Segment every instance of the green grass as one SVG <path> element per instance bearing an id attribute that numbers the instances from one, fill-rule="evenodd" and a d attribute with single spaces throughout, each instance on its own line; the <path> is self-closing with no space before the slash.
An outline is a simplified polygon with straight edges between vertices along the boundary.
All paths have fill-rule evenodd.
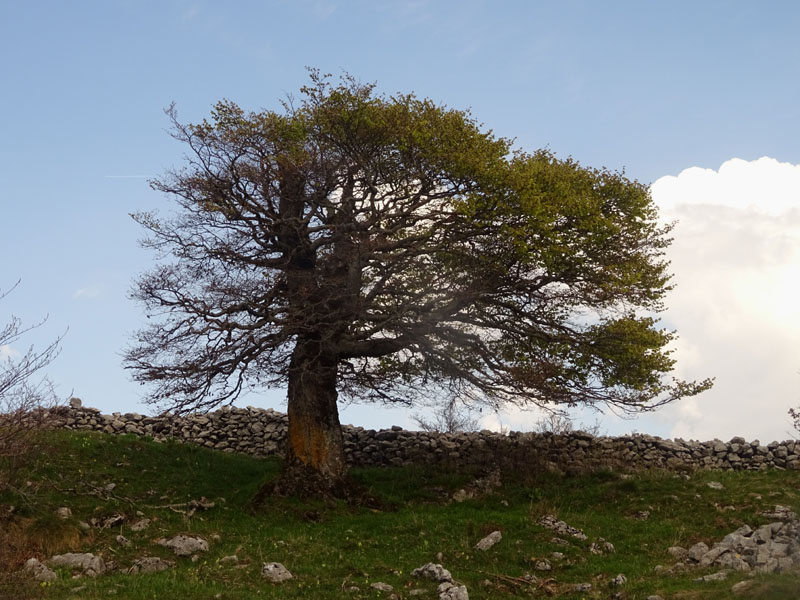
<path id="1" fill-rule="evenodd" d="M 160 444 L 135 437 L 49 431 L 44 445 L 16 494 L 0 495 L 0 514 L 7 515 L 9 504 L 17 507 L 0 525 L 10 532 L 16 526 L 27 545 L 25 557 L 69 551 L 92 552 L 125 568 L 140 556 L 160 556 L 178 561 L 176 569 L 153 575 L 108 574 L 94 579 L 74 579 L 63 570 L 53 584 L 29 586 L 20 597 L 63 599 L 249 598 L 389 598 L 368 585 L 383 580 L 405 599 L 415 586 L 428 590 L 424 597 L 435 598 L 435 583 L 412 579 L 409 572 L 442 554 L 442 564 L 469 589 L 470 598 L 535 598 L 553 594 L 563 598 L 610 598 L 615 592 L 607 582 L 621 572 L 629 579 L 622 589 L 625 599 L 645 598 L 652 594 L 689 600 L 729 598 L 731 585 L 748 576 L 732 573 L 725 582 L 697 583 L 693 579 L 714 570 L 672 574 L 656 573 L 654 566 L 674 563 L 665 552 L 667 546 L 716 541 L 746 522 L 754 527 L 769 521 L 758 513 L 779 503 L 800 511 L 800 472 L 697 472 L 687 480 L 665 472 L 640 473 L 626 478 L 610 471 L 575 477 L 521 470 L 503 475 L 503 486 L 491 495 L 459 503 L 449 502 L 449 495 L 475 478 L 477 473 L 457 473 L 438 467 L 356 469 L 352 476 L 382 502 L 379 509 L 331 502 L 270 499 L 262 513 L 251 514 L 248 503 L 262 481 L 277 476 L 280 463 L 172 443 Z M 800 575 L 756 576 L 746 598 L 796 599 Z M 212 546 L 195 561 L 175 557 L 154 540 L 180 533 L 201 534 Z M 535 523 L 543 514 L 553 514 L 585 532 L 590 539 L 559 546 L 551 541 L 554 534 Z M 296 576 L 292 581 L 277 585 L 265 582 L 259 574 L 262 563 L 280 561 Z M 204 496 L 216 506 L 187 518 L 179 504 Z M 473 545 L 485 535 L 499 528 L 504 540 L 487 552 L 476 551 Z M 534 562 L 558 550 L 566 556 L 547 573 L 534 572 Z M 127 517 L 115 527 L 82 529 L 79 522 L 100 522 L 117 513 Z M 587 550 L 599 536 L 615 545 L 616 553 L 597 556 Z M 129 530 L 138 513 L 153 520 L 141 533 Z M 592 582 L 592 593 L 570 593 L 570 584 Z M 70 506 L 72 518 L 62 522 L 53 513 L 59 506 Z M 119 533 L 134 542 L 131 548 L 120 547 L 114 539 Z M 240 558 L 237 566 L 222 565 L 220 558 L 235 554 Z M 530 573 L 539 577 L 539 584 L 526 585 L 521 578 Z M 723 491 L 707 487 L 711 479 L 723 483 Z M 638 511 L 650 511 L 647 520 L 636 519 Z M 103 490 L 110 482 L 116 484 L 110 493 Z M 342 591 L 356 585 L 359 592 Z"/>

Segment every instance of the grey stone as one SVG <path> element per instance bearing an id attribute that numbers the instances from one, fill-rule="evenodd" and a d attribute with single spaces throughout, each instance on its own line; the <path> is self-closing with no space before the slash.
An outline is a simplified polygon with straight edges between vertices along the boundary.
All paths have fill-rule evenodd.
<path id="1" fill-rule="evenodd" d="M 537 522 L 537 524 L 552 530 L 561 535 L 568 535 L 580 540 L 586 540 L 587 536 L 579 529 L 573 527 L 551 515 L 543 515 Z"/>
<path id="2" fill-rule="evenodd" d="M 611 583 L 615 586 L 623 586 L 626 582 L 627 584 L 627 577 L 623 574 L 619 574 L 614 578 L 612 579 Z"/>
<path id="3" fill-rule="evenodd" d="M 465 586 L 449 582 L 444 582 L 438 586 L 437 591 L 440 600 L 469 600 L 468 592 Z"/>
<path id="4" fill-rule="evenodd" d="M 200 551 L 207 551 L 209 548 L 207 541 L 199 537 L 192 537 L 184 535 L 178 535 L 168 540 L 164 538 L 159 539 L 156 543 L 160 545 L 171 549 L 178 556 L 189 556 Z"/>
<path id="5" fill-rule="evenodd" d="M 106 569 L 105 563 L 101 557 L 88 553 L 67 553 L 65 554 L 52 556 L 47 562 L 48 566 L 57 568 L 61 567 L 69 569 L 80 569 L 86 575 L 92 577 L 105 573 Z"/>
<path id="6" fill-rule="evenodd" d="M 131 531 L 137 532 L 146 529 L 150 523 L 150 519 L 146 518 L 142 518 L 134 523 L 130 526 Z"/>
<path id="7" fill-rule="evenodd" d="M 121 535 L 117 535 L 115 539 L 118 545 L 125 547 L 128 547 L 132 545 L 132 542 L 127 538 Z"/>
<path id="8" fill-rule="evenodd" d="M 431 579 L 437 582 L 452 582 L 453 580 L 451 573 L 440 564 L 428 563 L 416 569 L 411 572 L 411 576 L 415 577 Z"/>
<path id="9" fill-rule="evenodd" d="M 675 546 L 667 548 L 666 552 L 671 556 L 677 560 L 682 560 L 687 557 L 688 551 L 684 548 L 678 546 Z"/>
<path id="10" fill-rule="evenodd" d="M 705 554 L 709 551 L 709 547 L 703 542 L 699 542 L 695 544 L 688 550 L 687 557 L 688 558 L 696 562 L 699 562 Z"/>
<path id="11" fill-rule="evenodd" d="M 695 579 L 694 581 L 698 582 L 702 582 L 721 581 L 727 579 L 728 573 L 724 571 L 721 571 L 716 573 L 703 576 Z"/>
<path id="12" fill-rule="evenodd" d="M 751 580 L 744 580 L 746 581 L 741 581 L 735 584 L 731 587 L 731 593 L 738 596 L 747 593 L 752 586 L 754 582 Z"/>
<path id="13" fill-rule="evenodd" d="M 174 561 L 166 560 L 159 557 L 151 556 L 148 556 L 137 559 L 127 571 L 128 574 L 151 573 L 155 573 L 174 568 L 175 564 Z"/>
<path id="14" fill-rule="evenodd" d="M 72 515 L 71 509 L 67 507 L 59 507 L 55 512 L 56 516 L 60 519 L 65 520 L 69 519 Z"/>
<path id="15" fill-rule="evenodd" d="M 707 483 L 707 487 L 712 488 L 710 489 L 720 490 L 724 489 L 724 486 L 720 483 L 716 481 L 712 481 Z"/>
<path id="16" fill-rule="evenodd" d="M 42 582 L 53 581 L 58 578 L 55 572 L 35 558 L 29 558 L 24 565 L 24 570 L 32 576 L 37 581 Z"/>
<path id="17" fill-rule="evenodd" d="M 540 559 L 535 562 L 534 568 L 539 571 L 551 571 L 552 567 L 549 561 L 545 559 Z"/>
<path id="18" fill-rule="evenodd" d="M 489 549 L 495 545 L 502 540 L 502 533 L 499 531 L 494 531 L 479 541 L 474 547 L 478 550 L 485 551 Z"/>
<path id="19" fill-rule="evenodd" d="M 269 563 L 264 563 L 262 567 L 261 574 L 263 577 L 274 583 L 280 583 L 291 579 L 294 577 L 287 568 L 280 563 L 274 562 Z"/>
<path id="20" fill-rule="evenodd" d="M 572 585 L 572 591 L 582 593 L 586 593 L 592 590 L 592 583 L 580 583 Z"/>
<path id="21" fill-rule="evenodd" d="M 239 559 L 238 560 L 238 556 L 234 555 L 231 555 L 223 557 L 219 560 L 220 564 L 237 564 Z"/>
<path id="22" fill-rule="evenodd" d="M 370 583 L 370 587 L 378 591 L 387 592 L 391 592 L 394 588 L 390 585 L 384 582 L 375 582 L 371 584 Z"/>
<path id="23" fill-rule="evenodd" d="M 70 408 L 74 409 L 78 409 L 82 407 L 82 403 L 81 399 L 76 397 L 73 397 L 69 399 L 69 404 Z"/>

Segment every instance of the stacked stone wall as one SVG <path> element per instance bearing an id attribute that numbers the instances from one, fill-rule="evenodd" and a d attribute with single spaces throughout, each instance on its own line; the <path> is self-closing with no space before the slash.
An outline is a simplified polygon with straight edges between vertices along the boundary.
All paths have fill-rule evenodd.
<path id="1" fill-rule="evenodd" d="M 521 468 L 545 468 L 556 471 L 582 472 L 605 468 L 631 470 L 647 468 L 678 470 L 712 469 L 725 470 L 767 469 L 772 468 L 800 470 L 800 441 L 773 442 L 765 444 L 736 437 L 727 442 L 716 440 L 703 442 L 665 439 L 654 436 L 638 434 L 616 437 L 594 436 L 580 431 L 564 434 L 512 432 L 508 434 L 485 431 L 452 434 L 408 431 L 396 426 L 389 429 L 377 430 L 343 425 L 347 460 L 353 466 L 376 466 L 422 464 L 445 464 Z M 269 409 L 225 407 L 215 412 L 178 417 L 173 415 L 146 416 L 135 413 L 103 415 L 99 410 L 83 406 L 74 398 L 70 405 L 51 411 L 52 427 L 151 437 L 160 441 L 172 439 L 225 452 L 237 452 L 262 457 L 284 455 L 288 415 Z"/>

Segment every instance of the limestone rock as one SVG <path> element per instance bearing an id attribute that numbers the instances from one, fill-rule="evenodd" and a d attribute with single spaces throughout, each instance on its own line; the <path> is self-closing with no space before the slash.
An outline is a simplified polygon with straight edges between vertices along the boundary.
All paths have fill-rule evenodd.
<path id="1" fill-rule="evenodd" d="M 728 573 L 725 571 L 721 571 L 716 573 L 697 578 L 693 581 L 702 582 L 721 581 L 727 579 Z"/>
<path id="2" fill-rule="evenodd" d="M 502 533 L 499 531 L 494 531 L 479 541 L 474 547 L 478 550 L 485 551 L 489 549 L 501 541 L 502 537 Z"/>
<path id="3" fill-rule="evenodd" d="M 56 516 L 61 520 L 65 520 L 69 519 L 72 515 L 71 509 L 68 507 L 59 507 L 55 512 Z"/>
<path id="4" fill-rule="evenodd" d="M 445 582 L 438 585 L 437 592 L 439 596 L 439 600 L 469 600 L 468 592 L 465 586 L 449 582 Z"/>
<path id="5" fill-rule="evenodd" d="M 65 554 L 52 556 L 47 562 L 48 566 L 57 568 L 61 567 L 69 569 L 81 569 L 83 574 L 92 577 L 106 573 L 106 564 L 102 558 L 90 553 L 67 553 Z"/>
<path id="6" fill-rule="evenodd" d="M 264 563 L 262 567 L 261 573 L 263 577 L 275 583 L 280 583 L 292 579 L 293 576 L 286 567 L 280 563 L 274 562 L 269 563 Z"/>
<path id="7" fill-rule="evenodd" d="M 699 542 L 695 544 L 688 550 L 687 557 L 695 562 L 699 562 L 702 558 L 709 550 L 708 545 L 703 542 Z"/>
<path id="8" fill-rule="evenodd" d="M 416 569 L 411 572 L 411 576 L 415 577 L 431 579 L 437 582 L 454 582 L 451 573 L 440 564 L 428 563 Z"/>
<path id="9" fill-rule="evenodd" d="M 393 591 L 393 586 L 383 582 L 375 582 L 371 584 L 370 583 L 370 587 L 375 590 L 385 592 L 389 592 Z"/>
<path id="10" fill-rule="evenodd" d="M 189 556 L 200 551 L 208 551 L 209 547 L 207 541 L 202 538 L 183 535 L 178 535 L 168 540 L 164 538 L 159 539 L 156 543 L 162 546 L 172 549 L 177 556 Z"/>
<path id="11" fill-rule="evenodd" d="M 146 529 L 150 524 L 150 519 L 146 518 L 141 518 L 130 526 L 131 531 L 137 532 Z"/>
<path id="12" fill-rule="evenodd" d="M 53 581 L 57 579 L 57 574 L 52 570 L 35 558 L 29 558 L 24 565 L 24 570 L 32 576 L 35 580 L 40 582 Z"/>
<path id="13" fill-rule="evenodd" d="M 552 530 L 561 535 L 567 535 L 580 540 L 586 540 L 587 536 L 579 529 L 573 527 L 551 515 L 543 515 L 537 522 L 539 525 Z"/>
<path id="14" fill-rule="evenodd" d="M 126 572 L 130 574 L 149 573 L 155 573 L 174 568 L 175 564 L 174 561 L 166 560 L 159 557 L 151 556 L 147 556 L 136 560 L 133 564 Z"/>

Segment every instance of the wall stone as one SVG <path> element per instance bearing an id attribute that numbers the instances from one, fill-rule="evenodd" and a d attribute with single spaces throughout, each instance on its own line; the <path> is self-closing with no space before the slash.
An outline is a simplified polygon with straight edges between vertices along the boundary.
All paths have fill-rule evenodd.
<path id="1" fill-rule="evenodd" d="M 725 443 L 719 439 L 703 442 L 665 439 L 643 434 L 615 437 L 595 436 L 582 432 L 563 434 L 512 432 L 506 435 L 488 431 L 451 434 L 408 431 L 396 426 L 389 429 L 375 430 L 343 425 L 347 460 L 353 466 L 377 466 L 419 464 L 452 464 L 509 468 L 542 468 L 553 471 L 583 472 L 604 468 L 623 470 L 658 468 L 679 471 L 702 469 L 728 470 L 767 469 L 771 468 L 800 470 L 800 441 L 772 442 L 763 446 L 757 439 L 750 442 L 738 436 Z M 69 405 L 50 410 L 51 426 L 64 429 L 100 431 L 111 434 L 131 434 L 151 437 L 160 442 L 169 438 L 226 452 L 237 452 L 261 457 L 284 456 L 288 415 L 270 409 L 225 407 L 215 412 L 177 417 L 173 415 L 146 416 L 134 413 L 104 415 L 96 408 L 83 407 L 78 399 L 72 399 Z"/>

